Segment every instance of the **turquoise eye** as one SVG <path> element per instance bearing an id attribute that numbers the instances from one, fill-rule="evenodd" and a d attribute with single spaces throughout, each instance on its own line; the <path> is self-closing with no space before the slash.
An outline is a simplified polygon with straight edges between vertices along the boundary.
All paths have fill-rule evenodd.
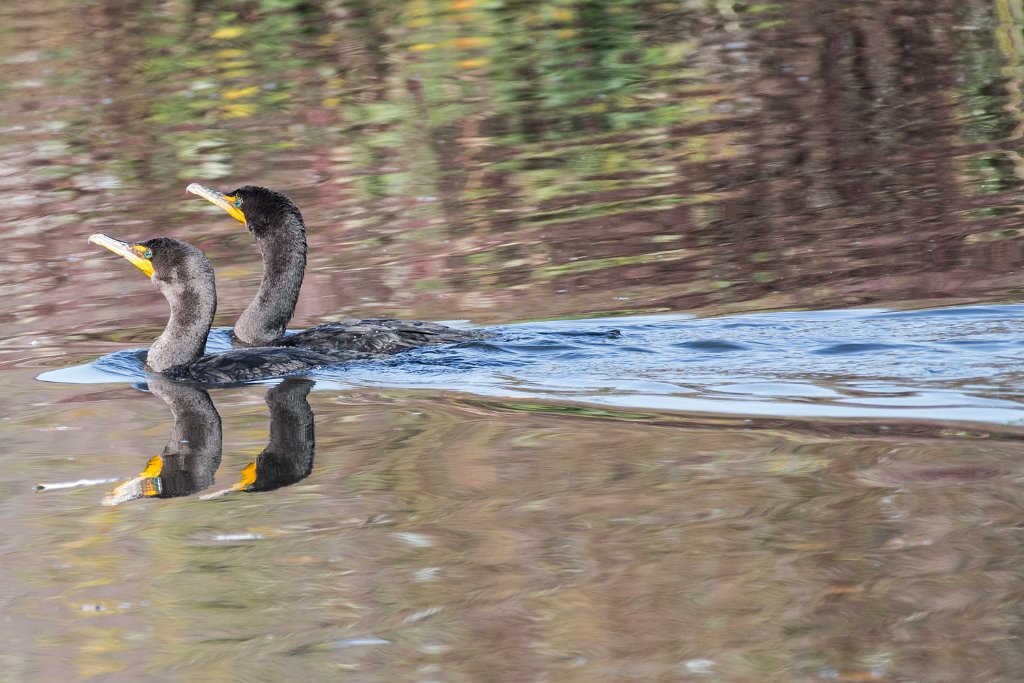
<path id="1" fill-rule="evenodd" d="M 234 205 L 236 208 L 240 208 L 242 205 L 242 199 L 240 198 L 236 198 Z"/>
<path id="2" fill-rule="evenodd" d="M 144 258 L 149 259 L 153 258 L 152 257 L 153 253 L 151 249 L 147 249 L 143 254 Z"/>

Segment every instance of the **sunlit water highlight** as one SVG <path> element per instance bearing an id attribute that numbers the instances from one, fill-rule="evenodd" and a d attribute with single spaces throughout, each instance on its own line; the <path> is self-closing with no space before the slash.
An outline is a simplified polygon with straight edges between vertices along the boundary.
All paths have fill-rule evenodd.
<path id="1" fill-rule="evenodd" d="M 481 342 L 419 349 L 393 357 L 321 369 L 312 374 L 319 390 L 385 387 L 458 391 L 487 396 L 567 400 L 620 407 L 768 416 L 959 420 L 1009 424 L 1024 423 L 1024 406 L 1020 391 L 1024 345 L 1024 304 L 910 311 L 850 310 L 756 314 L 700 319 L 681 315 L 647 316 L 527 323 L 490 328 L 495 337 Z M 40 380 L 72 383 L 145 382 L 141 351 L 120 351 L 86 364 L 43 373 Z M 212 333 L 208 350 L 214 352 L 229 348 L 228 329 L 219 329 Z"/>

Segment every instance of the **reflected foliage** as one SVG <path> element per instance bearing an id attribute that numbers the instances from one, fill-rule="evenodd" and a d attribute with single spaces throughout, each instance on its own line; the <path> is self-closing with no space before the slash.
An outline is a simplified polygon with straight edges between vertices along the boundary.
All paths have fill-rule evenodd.
<path id="1" fill-rule="evenodd" d="M 1015 142 L 1020 125 L 1021 12 L 1016 2 L 856 3 L 796 1 L 785 3 L 475 0 L 382 2 L 378 0 L 133 3 L 90 1 L 73 24 L 28 19 L 40 48 L 28 53 L 10 42 L 0 53 L 15 69 L 5 124 L 25 125 L 24 112 L 46 105 L 52 116 L 23 129 L 4 149 L 28 151 L 11 167 L 20 179 L 5 195 L 42 190 L 71 199 L 43 216 L 17 208 L 8 219 L 42 233 L 89 215 L 114 217 L 127 210 L 165 223 L 180 236 L 206 239 L 218 266 L 242 287 L 258 276 L 233 237 L 173 201 L 183 180 L 266 183 L 294 195 L 310 218 L 314 255 L 300 325 L 345 313 L 474 318 L 481 321 L 600 312 L 835 307 L 849 304 L 1004 299 L 1019 296 L 1016 192 L 1024 175 Z M 113 210 L 102 196 L 121 191 L 123 203 Z M 58 88 L 67 93 L 51 102 L 41 93 Z M 76 40 L 87 27 L 94 42 Z"/>

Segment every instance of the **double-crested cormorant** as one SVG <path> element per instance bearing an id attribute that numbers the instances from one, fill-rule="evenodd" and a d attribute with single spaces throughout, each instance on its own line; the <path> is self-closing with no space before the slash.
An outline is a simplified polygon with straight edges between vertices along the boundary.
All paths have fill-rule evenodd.
<path id="1" fill-rule="evenodd" d="M 152 457 L 139 475 L 117 485 L 103 500 L 104 505 L 112 506 L 147 497 L 168 498 L 190 495 L 211 487 L 222 457 L 222 426 L 220 417 L 207 391 L 197 386 L 155 377 L 147 381 L 150 392 L 167 403 L 172 412 L 173 424 L 167 444 L 160 455 Z M 288 378 L 266 392 L 266 400 L 270 415 L 270 441 L 257 459 L 242 470 L 239 480 L 230 487 L 202 495 L 204 500 L 236 491 L 257 492 L 274 490 L 300 481 L 311 474 L 315 450 L 314 417 L 307 398 L 314 381 L 302 378 Z"/>
<path id="2" fill-rule="evenodd" d="M 228 488 L 206 494 L 200 497 L 207 499 L 238 491 L 251 493 L 270 491 L 297 483 L 309 476 L 312 471 L 315 451 L 314 416 L 307 397 L 314 384 L 311 380 L 300 378 L 289 378 L 267 391 L 266 400 L 270 415 L 269 442 L 257 458 L 242 470 L 240 479 Z"/>
<path id="3" fill-rule="evenodd" d="M 281 376 L 309 370 L 313 368 L 369 356 L 359 353 L 322 353 L 314 350 L 282 347 L 268 347 L 241 349 L 203 356 L 203 352 L 217 306 L 214 273 L 209 261 L 198 248 L 171 238 L 161 237 L 131 244 L 100 234 L 94 234 L 88 239 L 127 259 L 151 279 L 170 304 L 170 317 L 166 327 L 147 353 L 146 368 L 171 379 L 208 384 L 230 383 Z"/>
<path id="4" fill-rule="evenodd" d="M 261 252 L 264 265 L 262 280 L 256 296 L 239 318 L 234 328 L 234 338 L 243 344 L 297 347 L 329 352 L 344 350 L 389 354 L 424 345 L 459 342 L 480 339 L 481 333 L 460 330 L 435 323 L 420 321 L 405 321 L 385 318 L 347 319 L 323 324 L 285 337 L 286 326 L 293 314 L 305 270 L 307 247 L 304 222 L 298 207 L 284 194 L 258 186 L 243 186 L 227 194 L 193 183 L 186 190 L 211 202 L 245 225 L 254 238 Z"/>
<path id="5" fill-rule="evenodd" d="M 172 411 L 173 423 L 167 444 L 160 455 L 153 456 L 139 475 L 118 485 L 103 500 L 104 505 L 113 506 L 144 497 L 170 498 L 189 495 L 207 488 L 214 483 L 214 475 L 221 461 L 222 433 L 221 419 L 208 393 L 199 387 L 175 382 L 162 378 L 153 378 L 148 384 L 150 392 L 165 401 Z"/>

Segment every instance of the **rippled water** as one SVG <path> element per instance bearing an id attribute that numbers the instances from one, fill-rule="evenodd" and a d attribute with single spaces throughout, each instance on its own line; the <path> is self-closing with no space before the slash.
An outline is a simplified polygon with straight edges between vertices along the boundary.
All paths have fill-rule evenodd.
<path id="1" fill-rule="evenodd" d="M 468 392 L 480 395 L 579 401 L 609 406 L 752 415 L 977 421 L 1008 425 L 1024 424 L 1021 383 L 1024 376 L 1024 305 L 1003 305 L 908 311 L 859 310 L 761 314 L 701 319 L 684 316 L 603 318 L 523 324 L 484 328 L 494 335 L 485 341 L 420 349 L 396 357 L 325 368 L 309 375 L 321 390 L 331 391 L 371 387 L 393 387 Z M 38 377 L 44 381 L 81 383 L 146 382 L 141 350 L 107 355 L 90 364 L 46 372 Z M 220 329 L 212 335 L 208 352 L 230 348 L 230 329 Z"/>
<path id="2" fill-rule="evenodd" d="M 0 536 L 0 681 L 246 680 L 615 681 L 1018 681 L 1024 678 L 1020 641 L 1022 392 L 1021 91 L 1024 9 L 1016 0 L 789 0 L 777 3 L 507 2 L 223 1 L 201 3 L 43 0 L 0 5 Z M 319 370 L 306 379 L 207 390 L 163 383 L 143 373 L 140 354 L 166 322 L 161 296 L 132 268 L 85 244 L 94 231 L 137 240 L 165 233 L 200 245 L 217 268 L 219 304 L 211 351 L 227 348 L 227 331 L 256 289 L 261 269 L 251 238 L 233 221 L 183 191 L 190 181 L 227 189 L 253 182 L 283 190 L 298 202 L 307 221 L 311 257 L 293 327 L 354 315 L 447 319 L 494 332 L 488 340 Z"/>

